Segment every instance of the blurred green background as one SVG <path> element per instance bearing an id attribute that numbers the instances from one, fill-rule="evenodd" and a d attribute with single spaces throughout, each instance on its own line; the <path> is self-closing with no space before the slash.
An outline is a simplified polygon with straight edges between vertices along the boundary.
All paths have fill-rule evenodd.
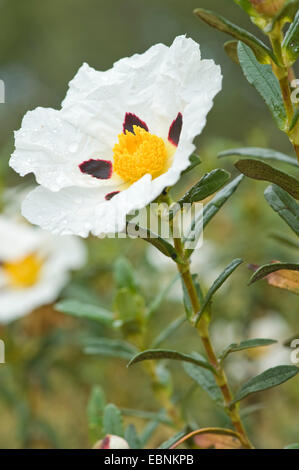
<path id="1" fill-rule="evenodd" d="M 177 35 L 186 34 L 201 44 L 203 58 L 212 58 L 221 65 L 224 78 L 222 93 L 216 98 L 215 105 L 208 118 L 208 125 L 198 140 L 198 150 L 203 163 L 180 183 L 180 193 L 205 172 L 217 167 L 223 167 L 234 174 L 233 159 L 217 160 L 217 152 L 236 146 L 264 146 L 287 152 L 292 152 L 286 137 L 277 130 L 261 99 L 247 83 L 238 67 L 226 57 L 222 44 L 229 38 L 213 30 L 196 19 L 192 12 L 195 7 L 204 7 L 215 10 L 251 31 L 257 31 L 244 13 L 230 0 L 125 0 L 43 0 L 0 0 L 0 77 L 6 85 L 6 103 L 0 105 L 0 184 L 2 189 L 25 182 L 8 168 L 8 160 L 13 148 L 13 131 L 19 128 L 25 112 L 38 106 L 59 108 L 68 84 L 83 61 L 101 71 L 110 68 L 115 60 L 144 50 L 158 42 L 170 44 Z M 0 336 L 6 343 L 6 365 L 0 365 L 0 448 L 39 447 L 90 447 L 93 442 L 89 439 L 86 408 L 92 385 L 99 384 L 105 390 L 108 400 L 123 408 L 158 409 L 143 371 L 138 366 L 129 371 L 125 366 L 125 361 L 84 355 L 80 343 L 83 334 L 112 335 L 102 328 L 59 315 L 49 306 L 38 310 L 22 320 L 0 328 Z M 263 196 L 264 184 L 246 180 L 238 191 L 205 232 L 205 240 L 212 242 L 213 250 L 202 275 L 204 287 L 209 287 L 208 275 L 211 265 L 222 266 L 238 256 L 247 262 L 261 264 L 272 260 L 295 261 L 294 249 L 279 244 L 270 236 L 270 232 L 291 233 L 267 206 Z M 76 296 L 112 308 L 115 291 L 113 268 L 115 260 L 121 255 L 129 259 L 137 273 L 142 293 L 148 301 L 159 292 L 159 268 L 151 266 L 143 241 L 90 239 L 88 243 L 91 258 L 85 269 L 75 275 L 72 283 L 61 296 Z M 222 328 L 240 329 L 244 338 L 252 321 L 275 312 L 288 323 L 292 337 L 298 332 L 298 298 L 290 293 L 273 289 L 264 283 L 247 286 L 250 273 L 244 264 L 233 277 L 229 285 L 217 298 L 214 309 L 219 326 L 215 334 L 223 335 Z M 247 404 L 257 406 L 246 422 L 253 441 L 260 447 L 281 447 L 298 439 L 298 422 L 295 411 L 299 404 L 298 379 L 256 398 Z M 192 415 L 198 426 L 227 424 L 225 419 L 202 391 L 197 390 L 183 400 L 186 416 Z M 152 321 L 150 338 L 182 312 L 184 308 L 173 298 L 162 304 Z M 198 337 L 186 324 L 168 341 L 167 346 L 185 351 L 199 350 Z M 183 395 L 189 390 L 191 382 L 177 363 L 171 364 L 177 396 Z M 163 425 L 149 443 L 154 447 L 174 432 Z M 139 429 L 145 424 L 142 420 L 132 419 Z M 34 179 L 28 176 L 26 182 L 31 183 Z"/>

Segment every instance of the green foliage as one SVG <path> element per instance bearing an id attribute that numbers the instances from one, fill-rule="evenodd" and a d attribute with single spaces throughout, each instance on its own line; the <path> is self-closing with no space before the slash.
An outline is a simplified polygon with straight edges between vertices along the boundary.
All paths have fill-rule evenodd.
<path id="1" fill-rule="evenodd" d="M 267 370 L 257 376 L 252 378 L 245 383 L 237 392 L 234 399 L 233 403 L 240 401 L 250 395 L 279 385 L 289 380 L 295 376 L 299 373 L 299 368 L 295 366 L 282 365 Z"/>
<path id="2" fill-rule="evenodd" d="M 267 160 L 271 160 L 289 164 L 298 168 L 298 163 L 296 159 L 281 152 L 271 149 L 255 147 L 245 147 L 243 148 L 236 148 L 223 151 L 218 154 L 219 159 L 220 158 L 228 156 L 234 156 L 234 155 L 242 157 L 250 157 L 258 159 Z"/>
<path id="3" fill-rule="evenodd" d="M 290 66 L 297 60 L 299 52 L 299 11 L 297 11 L 294 20 L 287 31 L 282 44 L 282 48 L 284 57 L 286 63 Z"/>
<path id="4" fill-rule="evenodd" d="M 132 358 L 128 364 L 128 367 L 132 365 L 146 360 L 161 359 L 168 359 L 192 363 L 209 370 L 213 371 L 213 367 L 205 360 L 199 359 L 198 357 L 190 355 L 176 351 L 164 349 L 148 349 L 150 350 L 143 351 L 139 353 Z"/>
<path id="5" fill-rule="evenodd" d="M 254 86 L 269 108 L 279 128 L 283 130 L 286 126 L 286 113 L 278 81 L 272 71 L 271 66 L 261 64 L 257 61 L 255 56 L 250 48 L 241 42 L 238 45 L 238 55 L 240 64 L 244 74 L 250 84 Z"/>
<path id="6" fill-rule="evenodd" d="M 122 437 L 124 436 L 124 432 L 122 415 L 119 409 L 113 404 L 109 404 L 105 407 L 103 417 L 103 431 L 105 435 L 109 434 L 116 435 Z"/>
<path id="7" fill-rule="evenodd" d="M 102 436 L 103 416 L 103 412 L 106 405 L 106 400 L 105 395 L 101 387 L 97 386 L 94 386 L 91 391 L 91 392 L 87 407 L 87 415 L 89 428 L 94 440 L 98 439 Z"/>
<path id="8" fill-rule="evenodd" d="M 184 370 L 203 390 L 207 392 L 210 397 L 214 401 L 221 406 L 223 405 L 223 399 L 221 391 L 216 383 L 214 376 L 212 372 L 196 365 L 188 363 L 189 364 L 184 364 Z M 200 360 L 203 360 L 202 356 L 198 353 L 195 353 L 192 355 Z"/>
<path id="9" fill-rule="evenodd" d="M 220 353 L 219 358 L 222 361 L 231 353 L 259 347 L 262 347 L 271 345 L 278 342 L 276 340 L 261 338 L 257 338 L 255 339 L 250 339 L 242 341 L 238 344 L 237 343 L 233 343 L 228 346 Z"/>
<path id="10" fill-rule="evenodd" d="M 214 295 L 217 291 L 230 276 L 235 270 L 243 261 L 242 259 L 234 259 L 217 278 L 212 285 L 204 299 L 201 308 L 196 317 L 195 324 L 196 325 L 197 325 L 201 318 L 201 317 L 206 310 L 212 299 Z"/>
<path id="11" fill-rule="evenodd" d="M 137 350 L 134 346 L 127 342 L 122 340 L 105 338 L 90 338 L 85 341 L 85 346 L 84 350 L 86 354 L 91 355 L 99 355 L 105 357 L 121 358 L 127 360 L 129 360 L 132 356 L 132 355 L 136 354 Z"/>
<path id="12" fill-rule="evenodd" d="M 91 305 L 75 300 L 70 299 L 66 299 L 59 302 L 55 305 L 55 309 L 60 312 L 79 318 L 98 322 L 108 326 L 112 326 L 113 322 L 113 314 L 107 310 L 101 307 L 95 305 Z"/>
<path id="13" fill-rule="evenodd" d="M 125 430 L 125 440 L 128 442 L 130 449 L 140 449 L 142 444 L 141 443 L 140 437 L 139 437 L 136 429 L 134 425 L 133 424 L 129 424 Z"/>
<path id="14" fill-rule="evenodd" d="M 235 163 L 235 167 L 242 173 L 246 176 L 254 179 L 271 182 L 282 188 L 296 199 L 299 200 L 299 181 L 295 178 L 263 162 L 257 160 L 249 159 L 243 159 Z"/>
<path id="15" fill-rule="evenodd" d="M 230 178 L 230 174 L 226 170 L 220 169 L 215 169 L 210 172 L 203 175 L 201 179 L 178 201 L 179 204 L 190 203 L 198 202 L 203 200 L 217 191 L 224 186 L 224 185 Z"/>
<path id="16" fill-rule="evenodd" d="M 201 8 L 197 8 L 194 12 L 198 17 L 213 27 L 232 36 L 238 40 L 241 41 L 249 46 L 255 55 L 258 61 L 263 64 L 270 64 L 272 60 L 275 61 L 274 57 L 271 50 L 260 40 L 256 37 L 247 31 L 232 23 L 220 15 L 213 12 Z"/>
<path id="17" fill-rule="evenodd" d="M 266 199 L 268 203 L 272 208 L 289 226 L 299 237 L 299 205 L 289 194 L 279 187 L 275 185 L 271 186 L 267 187 L 264 194 Z"/>

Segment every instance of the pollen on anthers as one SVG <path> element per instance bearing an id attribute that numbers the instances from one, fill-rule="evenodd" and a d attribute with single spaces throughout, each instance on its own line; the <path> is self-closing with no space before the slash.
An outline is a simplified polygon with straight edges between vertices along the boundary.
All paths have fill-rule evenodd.
<path id="1" fill-rule="evenodd" d="M 96 159 L 92 158 L 84 162 L 79 165 L 81 172 L 98 179 L 103 180 L 111 179 L 114 174 L 126 185 L 131 185 L 147 174 L 151 174 L 154 179 L 167 171 L 171 165 L 173 156 L 179 141 L 183 122 L 181 113 L 172 121 L 168 133 L 167 140 L 154 134 L 150 133 L 149 129 L 146 123 L 133 113 L 126 113 L 123 125 L 123 132 L 118 135 L 118 141 L 113 148 L 113 161 L 107 160 L 100 158 Z M 110 200 L 120 192 L 119 190 L 114 190 L 106 194 L 105 199 Z"/>

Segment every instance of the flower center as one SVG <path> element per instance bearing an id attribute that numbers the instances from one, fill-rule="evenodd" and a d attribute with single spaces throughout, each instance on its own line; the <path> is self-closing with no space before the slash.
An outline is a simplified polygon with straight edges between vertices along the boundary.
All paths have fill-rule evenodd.
<path id="1" fill-rule="evenodd" d="M 146 130 L 133 124 L 134 133 L 126 131 L 126 132 L 118 135 L 118 140 L 113 149 L 113 170 L 126 182 L 132 183 L 136 181 L 146 174 L 151 174 L 154 179 L 163 173 L 170 167 L 169 160 L 171 152 L 169 152 L 163 139 L 155 135 L 151 134 Z"/>
<path id="2" fill-rule="evenodd" d="M 32 254 L 20 260 L 11 262 L 5 262 L 2 266 L 6 275 L 9 280 L 10 284 L 14 287 L 20 288 L 21 287 L 25 288 L 34 285 L 38 281 L 42 264 L 41 260 L 36 254 Z"/>

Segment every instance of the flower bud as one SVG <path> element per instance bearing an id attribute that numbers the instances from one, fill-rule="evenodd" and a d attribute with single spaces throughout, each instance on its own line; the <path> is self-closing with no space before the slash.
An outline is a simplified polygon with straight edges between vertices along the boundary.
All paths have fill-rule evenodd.
<path id="1" fill-rule="evenodd" d="M 118 436 L 114 435 L 108 434 L 103 439 L 98 441 L 94 444 L 93 449 L 128 449 L 130 448 L 126 440 Z"/>
<path id="2" fill-rule="evenodd" d="M 272 17 L 276 16 L 283 7 L 287 1 L 288 0 L 249 0 L 252 5 L 259 14 L 269 17 Z"/>

